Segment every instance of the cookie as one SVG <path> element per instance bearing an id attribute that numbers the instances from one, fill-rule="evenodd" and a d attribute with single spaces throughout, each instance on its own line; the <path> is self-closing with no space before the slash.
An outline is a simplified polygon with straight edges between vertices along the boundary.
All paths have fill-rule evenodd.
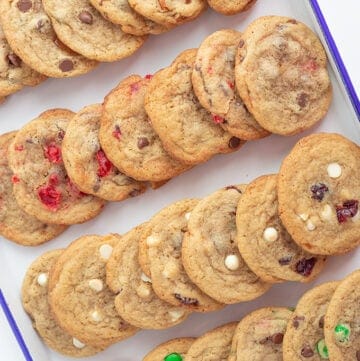
<path id="1" fill-rule="evenodd" d="M 246 264 L 238 250 L 236 242 L 236 211 L 237 205 L 246 187 L 245 185 L 237 185 L 224 188 L 202 199 L 189 214 L 188 231 L 184 236 L 181 253 L 184 267 L 191 280 L 205 293 L 220 303 L 229 304 L 252 300 L 260 296 L 270 288 L 270 284 L 263 282 Z"/>
<path id="2" fill-rule="evenodd" d="M 16 178 L 13 187 L 15 197 L 20 207 L 29 214 L 46 223 L 63 224 L 72 224 L 85 222 L 99 214 L 104 206 L 104 201 L 91 195 L 84 194 L 74 185 L 66 173 L 62 158 L 61 145 L 69 122 L 75 114 L 67 109 L 53 109 L 43 113 L 19 130 L 9 149 L 9 164 Z"/>
<path id="3" fill-rule="evenodd" d="M 206 8 L 208 3 L 204 0 L 180 1 L 164 0 L 149 0 L 145 1 L 137 0 L 128 0 L 128 2 L 133 9 L 142 16 L 166 27 L 172 27 L 196 19 Z"/>
<path id="4" fill-rule="evenodd" d="M 229 356 L 233 337 L 237 325 L 234 321 L 234 323 L 230 323 L 217 328 L 206 333 L 197 339 L 192 345 L 188 351 L 185 360 L 188 361 L 195 361 L 199 360 L 206 361 L 227 361 Z"/>
<path id="5" fill-rule="evenodd" d="M 146 181 L 159 182 L 169 179 L 189 169 L 189 166 L 182 163 L 174 159 L 165 151 L 161 142 L 154 130 L 145 111 L 144 104 L 144 98 L 150 80 L 136 75 L 132 75 L 124 80 L 112 91 L 105 97 L 103 108 L 103 114 L 101 118 L 100 137 L 101 145 L 111 161 L 126 174 L 138 180 Z"/>
<path id="6" fill-rule="evenodd" d="M 178 338 L 166 342 L 159 345 L 145 356 L 142 361 L 183 361 L 186 355 L 188 350 L 191 346 L 195 340 L 194 338 Z"/>
<path id="7" fill-rule="evenodd" d="M 121 29 L 118 25 L 114 24 L 103 18 L 99 12 L 91 5 L 89 0 L 63 0 L 60 7 L 56 0 L 42 0 L 46 11 L 51 19 L 55 32 L 61 41 L 74 51 L 86 57 L 97 61 L 108 62 L 116 61 L 129 56 L 142 46 L 147 37 L 140 37 L 125 33 Z"/>
<path id="8" fill-rule="evenodd" d="M 60 261 L 61 269 L 55 272 L 54 276 L 57 282 L 52 281 L 49 299 L 52 310 L 58 323 L 63 328 L 86 345 L 91 345 L 95 347 L 105 347 L 112 343 L 120 341 L 131 336 L 137 332 L 137 328 L 129 325 L 117 314 L 114 303 L 115 295 L 106 284 L 106 263 L 111 254 L 113 248 L 119 240 L 117 236 L 111 235 L 99 237 L 94 235 L 80 238 L 65 250 Z"/>
<path id="9" fill-rule="evenodd" d="M 191 311 L 204 312 L 216 310 L 222 308 L 223 306 L 202 292 L 189 278 L 184 269 L 181 259 L 181 248 L 184 235 L 187 231 L 188 213 L 191 212 L 198 202 L 198 200 L 192 199 L 187 199 L 177 202 L 165 208 L 154 216 L 149 222 L 151 229 L 151 233 L 146 239 L 146 244 L 145 244 L 153 288 L 158 297 L 175 306 L 182 307 Z"/>
<path id="10" fill-rule="evenodd" d="M 235 67 L 236 85 L 240 96 L 249 110 L 261 126 L 270 132 L 285 135 L 292 135 L 303 131 L 311 127 L 322 119 L 328 111 L 332 98 L 332 89 L 327 68 L 327 61 L 326 54 L 317 36 L 305 25 L 291 18 L 275 16 L 267 16 L 255 20 L 245 31 L 239 44 Z"/>
<path id="11" fill-rule="evenodd" d="M 197 53 L 194 69 L 192 75 L 192 82 L 195 94 L 203 107 L 212 113 L 213 121 L 218 124 L 225 130 L 239 138 L 247 140 L 260 139 L 270 134 L 260 126 L 249 112 L 239 96 L 235 87 L 235 59 L 237 47 L 241 37 L 241 33 L 237 31 L 229 29 L 223 29 L 212 34 L 205 39 L 200 46 Z"/>
<path id="12" fill-rule="evenodd" d="M 140 36 L 148 34 L 159 34 L 167 31 L 168 28 L 154 22 L 142 16 L 133 10 L 130 6 L 127 0 L 110 0 L 106 1 L 100 0 L 90 0 L 90 2 L 102 15 L 106 19 L 107 19 L 113 23 L 120 25 L 122 30 L 127 33 Z"/>
<path id="13" fill-rule="evenodd" d="M 230 355 L 228 361 L 251 361 L 260 360 L 283 361 L 282 345 L 283 338 L 288 322 L 292 315 L 292 313 L 289 309 L 280 307 L 268 307 L 254 311 L 241 320 L 235 331 L 231 347 Z"/>
<path id="14" fill-rule="evenodd" d="M 308 136 L 300 140 L 284 160 L 279 173 L 278 186 L 279 214 L 284 225 L 293 238 L 302 248 L 312 253 L 327 255 L 344 253 L 353 249 L 360 244 L 360 214 L 359 207 L 360 185 L 360 147 L 341 135 L 320 133 Z"/>
<path id="15" fill-rule="evenodd" d="M 210 7 L 214 9 L 217 12 L 221 13 L 225 15 L 233 15 L 238 13 L 243 12 L 249 9 L 255 4 L 256 0 L 207 0 Z"/>
<path id="16" fill-rule="evenodd" d="M 268 282 L 274 283 L 288 281 L 309 282 L 319 275 L 324 266 L 326 257 L 308 253 L 295 243 L 282 224 L 278 214 L 277 185 L 277 175 L 266 175 L 253 180 L 246 189 L 238 204 L 236 220 L 238 233 L 237 236 L 237 244 L 242 255 L 245 261 L 248 265 L 259 277 Z"/>
<path id="17" fill-rule="evenodd" d="M 0 97 L 4 97 L 20 90 L 25 86 L 34 86 L 39 84 L 46 79 L 46 77 L 38 73 L 25 64 L 13 51 L 10 47 L 3 32 L 1 24 L 0 25 L 0 93 Z"/>
<path id="18" fill-rule="evenodd" d="M 185 310 L 171 305 L 159 299 L 153 291 L 151 279 L 145 276 L 142 272 L 137 258 L 140 234 L 143 226 L 139 226 L 122 236 L 115 248 L 107 264 L 106 271 L 107 277 L 106 279 L 109 286 L 116 295 L 115 302 L 115 306 L 117 311 L 124 320 L 135 326 L 145 329 L 162 329 L 171 327 L 185 320 L 188 314 Z"/>
<path id="19" fill-rule="evenodd" d="M 283 357 L 284 361 L 302 361 L 307 359 L 319 361 L 329 358 L 327 348 L 324 339 L 324 318 L 329 302 L 340 282 L 329 282 L 316 287 L 305 293 L 299 301 L 293 314 L 288 324 L 283 341 Z"/>
<path id="20" fill-rule="evenodd" d="M 237 150 L 243 143 L 240 139 L 223 130 L 212 118 L 211 114 L 202 107 L 194 94 L 191 79 L 196 56 L 196 48 L 182 52 L 169 67 L 156 73 L 149 84 L 145 99 L 145 107 L 154 128 L 161 140 L 165 149 L 174 157 L 187 164 L 197 164 L 206 161 L 218 153 L 228 153 Z"/>
<path id="21" fill-rule="evenodd" d="M 35 246 L 53 239 L 68 228 L 62 225 L 55 225 L 42 223 L 35 218 L 27 214 L 18 206 L 13 193 L 13 183 L 18 180 L 13 174 L 9 167 L 7 159 L 9 146 L 15 137 L 16 132 L 11 132 L 0 136 L 0 197 L 1 201 L 0 214 L 0 234 L 8 239 L 25 246 Z"/>
<path id="22" fill-rule="evenodd" d="M 75 357 L 84 357 L 96 354 L 102 350 L 101 348 L 96 348 L 89 346 L 81 345 L 81 342 L 60 328 L 53 316 L 48 301 L 48 277 L 52 266 L 63 251 L 61 250 L 55 250 L 46 253 L 37 258 L 30 266 L 24 278 L 22 288 L 22 303 L 25 310 L 29 315 L 33 322 L 33 326 L 47 346 L 64 355 Z"/>
<path id="23" fill-rule="evenodd" d="M 67 173 L 74 184 L 83 192 L 94 195 L 103 199 L 110 201 L 120 201 L 143 193 L 146 189 L 145 184 L 136 181 L 128 177 L 118 170 L 109 160 L 100 146 L 98 136 L 102 111 L 102 107 L 99 103 L 84 108 L 75 115 L 70 122 L 66 130 L 62 145 L 62 156 Z"/>
<path id="24" fill-rule="evenodd" d="M 2 0 L 0 6 L 0 17 L 5 35 L 11 47 L 20 58 L 33 69 L 46 76 L 58 78 L 75 76 L 89 72 L 96 67 L 98 63 L 73 52 L 60 42 L 55 33 L 50 20 L 43 9 L 42 0 Z"/>
<path id="25" fill-rule="evenodd" d="M 359 289 L 360 275 L 360 271 L 357 270 L 345 278 L 336 289 L 327 309 L 325 319 L 324 334 L 325 332 L 325 343 L 327 346 L 330 360 L 343 361 L 360 361 L 360 294 Z"/>

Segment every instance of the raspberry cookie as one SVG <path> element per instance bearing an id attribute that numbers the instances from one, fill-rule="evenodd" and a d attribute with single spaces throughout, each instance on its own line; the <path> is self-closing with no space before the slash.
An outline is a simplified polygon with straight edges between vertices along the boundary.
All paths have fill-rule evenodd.
<path id="1" fill-rule="evenodd" d="M 72 118 L 66 130 L 62 145 L 62 156 L 67 173 L 76 186 L 83 192 L 88 193 L 109 201 L 120 201 L 143 193 L 146 189 L 145 184 L 140 183 L 128 177 L 119 171 L 108 159 L 106 155 L 100 146 L 98 136 L 102 111 L 102 105 L 92 105 L 84 108 Z"/>
<path id="2" fill-rule="evenodd" d="M 258 297 L 269 289 L 270 285 L 261 280 L 246 264 L 238 250 L 236 242 L 236 211 L 237 205 L 246 187 L 245 185 L 237 185 L 224 188 L 202 199 L 189 214 L 188 231 L 185 235 L 182 245 L 182 259 L 185 270 L 192 281 L 204 292 L 217 301 L 226 304 L 230 304 L 250 300 Z"/>
<path id="3" fill-rule="evenodd" d="M 5 35 L 11 47 L 20 58 L 33 69 L 50 77 L 58 78 L 75 76 L 86 73 L 97 66 L 97 62 L 88 59 L 75 53 L 62 44 L 56 36 L 49 18 L 44 11 L 41 0 L 2 0 L 0 6 L 0 17 Z"/>
<path id="4" fill-rule="evenodd" d="M 23 211 L 18 205 L 13 194 L 13 183 L 17 183 L 18 179 L 12 172 L 9 167 L 7 159 L 9 146 L 15 137 L 16 132 L 11 132 L 0 136 L 0 197 L 1 201 L 0 214 L 0 234 L 9 239 L 19 244 L 26 246 L 34 246 L 45 242 L 56 237 L 64 231 L 68 227 L 60 225 L 52 225 L 43 223 Z"/>
<path id="5" fill-rule="evenodd" d="M 154 130 L 145 111 L 144 104 L 144 98 L 150 80 L 136 75 L 132 75 L 124 80 L 111 92 L 105 98 L 103 109 L 103 114 L 101 119 L 100 138 L 101 145 L 111 161 L 126 174 L 138 180 L 158 182 L 169 179 L 183 172 L 190 167 L 174 159 L 165 151 L 161 142 Z"/>
<path id="6" fill-rule="evenodd" d="M 293 19 L 276 16 L 267 16 L 255 20 L 246 30 L 240 40 L 236 62 L 236 84 L 240 95 L 249 110 L 262 127 L 271 132 L 284 135 L 290 135 L 298 133 L 313 126 L 326 115 L 332 99 L 332 89 L 327 69 L 327 61 L 326 54 L 317 36 L 305 25 Z"/>
<path id="7" fill-rule="evenodd" d="M 340 282 L 329 282 L 316 287 L 305 293 L 299 301 L 287 327 L 283 342 L 283 357 L 284 361 L 302 361 L 307 359 L 319 361 L 329 358 L 327 347 L 324 340 L 324 317 L 329 303 L 339 283 Z"/>
<path id="8" fill-rule="evenodd" d="M 24 63 L 13 51 L 10 47 L 6 39 L 0 24 L 0 97 L 3 97 L 13 93 L 19 90 L 25 86 L 36 86 L 47 78 L 33 70 Z"/>
<path id="9" fill-rule="evenodd" d="M 308 282 L 316 278 L 323 268 L 326 259 L 325 257 L 311 254 L 305 251 L 293 241 L 291 237 L 282 224 L 278 214 L 277 185 L 277 175 L 267 175 L 258 178 L 249 184 L 239 202 L 237 210 L 237 243 L 242 256 L 250 268 L 260 277 L 266 281 L 274 283 L 288 281 Z"/>
<path id="10" fill-rule="evenodd" d="M 166 27 L 172 27 L 195 19 L 207 8 L 207 2 L 203 0 L 180 1 L 176 0 L 149 0 L 145 1 L 139 0 L 128 0 L 131 7 L 138 13 L 142 15 L 142 16 Z"/>
<path id="11" fill-rule="evenodd" d="M 359 208 L 360 186 L 360 147 L 342 136 L 337 134 L 324 134 L 312 134 L 300 140 L 283 162 L 279 173 L 278 186 L 279 214 L 284 225 L 295 241 L 308 252 L 326 255 L 345 253 L 353 249 L 360 244 L 360 213 Z"/>
<path id="12" fill-rule="evenodd" d="M 237 48 L 242 34 L 237 31 L 229 29 L 223 29 L 212 34 L 203 41 L 198 50 L 195 63 L 194 70 L 192 74 L 192 82 L 195 93 L 203 107 L 212 113 L 213 121 L 219 124 L 223 129 L 240 138 L 247 140 L 258 139 L 270 134 L 260 126 L 249 112 L 237 93 L 235 86 L 235 57 Z"/>
<path id="13" fill-rule="evenodd" d="M 123 319 L 135 326 L 145 329 L 162 329 L 174 326 L 185 320 L 189 313 L 183 309 L 175 307 L 159 299 L 153 291 L 151 279 L 144 275 L 141 270 L 137 259 L 139 240 L 143 226 L 139 226 L 120 238 L 107 264 L 106 272 L 108 285 L 116 295 L 115 302 L 116 309 Z"/>
<path id="14" fill-rule="evenodd" d="M 119 60 L 129 56 L 137 50 L 145 41 L 147 37 L 139 37 L 129 34 L 123 32 L 119 26 L 114 24 L 103 18 L 99 12 L 91 5 L 89 0 L 62 0 L 60 7 L 57 0 L 42 0 L 46 11 L 50 17 L 55 31 L 61 41 L 74 51 L 86 57 L 97 61 L 108 62 Z"/>
<path id="15" fill-rule="evenodd" d="M 141 246 L 146 246 L 147 257 L 153 288 L 156 294 L 165 301 L 175 306 L 179 306 L 192 311 L 203 312 L 216 310 L 222 308 L 222 305 L 211 298 L 201 291 L 189 278 L 184 269 L 181 259 L 183 235 L 187 232 L 188 216 L 198 202 L 198 200 L 192 199 L 186 199 L 175 203 L 165 208 L 153 217 L 149 222 L 151 226 L 151 233 L 146 239 L 146 243 Z"/>
<path id="16" fill-rule="evenodd" d="M 22 289 L 22 303 L 25 310 L 29 315 L 33 322 L 33 326 L 43 340 L 49 347 L 62 354 L 73 357 L 86 357 L 100 352 L 103 348 L 96 348 L 82 344 L 78 339 L 74 338 L 60 327 L 55 320 L 52 314 L 48 301 L 48 283 L 49 273 L 53 265 L 61 254 L 63 250 L 56 250 L 45 253 L 35 260 L 28 269 L 23 282 Z"/>
<path id="17" fill-rule="evenodd" d="M 120 341 L 131 336 L 137 332 L 136 328 L 128 324 L 117 314 L 114 303 L 115 295 L 106 284 L 106 263 L 110 256 L 113 248 L 119 240 L 116 236 L 110 235 L 101 237 L 93 235 L 81 238 L 77 240 L 65 250 L 60 260 L 61 269 L 55 264 L 56 271 L 54 276 L 58 282 L 51 281 L 50 290 L 50 304 L 58 324 L 84 344 L 99 347 L 105 347 L 112 343 Z"/>
<path id="18" fill-rule="evenodd" d="M 256 310 L 245 317 L 238 325 L 235 332 L 232 343 L 230 355 L 228 361 L 251 361 L 264 360 L 268 359 L 272 361 L 283 361 L 283 356 L 282 347 L 283 339 L 287 324 L 293 314 L 289 309 L 278 307 L 269 307 Z"/>
<path id="19" fill-rule="evenodd" d="M 192 345 L 188 351 L 186 357 L 186 361 L 196 361 L 200 360 L 213 361 L 227 361 L 229 356 L 233 337 L 238 323 L 234 323 L 230 323 L 217 328 L 206 333 L 197 339 Z"/>
<path id="20" fill-rule="evenodd" d="M 249 9 L 255 4 L 256 0 L 208 0 L 208 5 L 212 8 L 217 12 L 221 13 L 225 15 L 233 15 L 238 13 L 243 12 Z"/>
<path id="21" fill-rule="evenodd" d="M 68 124 L 74 115 L 71 111 L 63 109 L 54 109 L 45 112 L 18 131 L 14 140 L 9 149 L 9 164 L 16 178 L 13 187 L 15 197 L 20 207 L 29 214 L 46 223 L 63 224 L 72 224 L 85 222 L 100 213 L 104 205 L 104 201 L 93 196 L 82 193 L 72 182 L 66 173 L 62 158 L 61 146 Z"/>
<path id="22" fill-rule="evenodd" d="M 229 153 L 239 149 L 243 143 L 240 139 L 223 130 L 219 125 L 215 123 L 211 114 L 200 105 L 194 93 L 191 78 L 196 56 L 196 48 L 182 52 L 169 67 L 156 73 L 150 82 L 145 99 L 145 108 L 151 120 L 153 127 L 158 134 L 166 150 L 172 155 L 181 161 L 188 164 L 197 164 L 206 161 L 218 153 Z"/>
<path id="23" fill-rule="evenodd" d="M 187 352 L 189 348 L 193 343 L 195 339 L 193 338 L 177 338 L 179 339 L 174 339 L 166 342 L 158 346 L 144 357 L 142 361 L 183 361 L 187 356 Z"/>
<path id="24" fill-rule="evenodd" d="M 127 33 L 135 35 L 140 36 L 148 34 L 159 34 L 164 32 L 168 30 L 168 28 L 154 22 L 142 16 L 133 10 L 130 6 L 127 0 L 109 0 L 105 1 L 101 0 L 90 0 L 90 2 L 102 15 L 106 19 L 107 19 L 113 23 L 120 25 L 122 30 Z"/>
<path id="25" fill-rule="evenodd" d="M 325 342 L 328 348 L 329 356 L 330 360 L 341 361 L 360 361 L 360 293 L 359 289 L 360 275 L 360 271 L 357 270 L 345 278 L 340 284 L 336 290 L 328 306 L 325 318 Z"/>

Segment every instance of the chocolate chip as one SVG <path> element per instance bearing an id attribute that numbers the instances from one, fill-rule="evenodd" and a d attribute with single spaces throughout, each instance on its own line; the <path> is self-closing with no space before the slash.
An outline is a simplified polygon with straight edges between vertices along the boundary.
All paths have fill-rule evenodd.
<path id="1" fill-rule="evenodd" d="M 291 256 L 286 256 L 288 257 L 283 257 L 278 260 L 279 264 L 283 266 L 286 265 L 287 265 L 291 262 L 292 258 Z"/>
<path id="2" fill-rule="evenodd" d="M 297 24 L 298 23 L 297 20 L 293 19 L 291 19 L 287 22 L 293 24 Z"/>
<path id="3" fill-rule="evenodd" d="M 297 329 L 298 329 L 299 325 L 300 325 L 300 321 L 302 321 L 306 318 L 302 316 L 295 316 L 292 323 L 294 328 Z"/>
<path id="4" fill-rule="evenodd" d="M 298 261 L 296 265 L 296 272 L 306 277 L 311 275 L 313 269 L 317 261 L 317 258 L 313 257 L 309 259 L 304 258 Z"/>
<path id="5" fill-rule="evenodd" d="M 242 38 L 239 43 L 238 47 L 241 48 L 244 46 L 245 42 Z"/>
<path id="6" fill-rule="evenodd" d="M 356 353 L 356 357 L 357 361 L 360 361 L 360 351 L 359 349 Z"/>
<path id="7" fill-rule="evenodd" d="M 100 180 L 98 179 L 96 183 L 93 187 L 93 191 L 96 192 L 98 192 L 100 188 L 100 183 L 99 185 Z"/>
<path id="8" fill-rule="evenodd" d="M 143 148 L 148 146 L 150 144 L 148 138 L 144 137 L 140 137 L 139 139 L 138 137 L 138 141 L 137 145 L 139 149 L 143 149 Z"/>
<path id="9" fill-rule="evenodd" d="M 132 190 L 129 194 L 130 197 L 135 197 L 139 195 L 140 193 L 140 191 L 136 189 L 134 190 Z"/>
<path id="10" fill-rule="evenodd" d="M 307 104 L 309 99 L 309 95 L 303 92 L 298 95 L 296 101 L 297 99 L 297 104 L 302 108 L 304 108 Z"/>
<path id="11" fill-rule="evenodd" d="M 16 54 L 12 53 L 10 54 L 8 54 L 7 58 L 10 65 L 14 66 L 15 67 L 20 67 L 22 62 L 21 60 Z"/>
<path id="12" fill-rule="evenodd" d="M 310 346 L 304 346 L 301 351 L 301 355 L 304 357 L 309 358 L 307 357 L 311 357 L 315 354 L 314 353 Z"/>
<path id="13" fill-rule="evenodd" d="M 271 336 L 272 343 L 273 342 L 275 344 L 282 344 L 284 335 L 283 333 L 277 333 Z"/>
<path id="14" fill-rule="evenodd" d="M 197 299 L 188 297 L 185 297 L 177 293 L 173 296 L 183 304 L 186 305 L 196 306 L 200 303 L 199 302 Z"/>
<path id="15" fill-rule="evenodd" d="M 82 23 L 91 25 L 93 22 L 93 17 L 91 13 L 87 11 L 82 11 L 79 15 L 78 17 L 79 19 Z"/>
<path id="16" fill-rule="evenodd" d="M 259 342 L 259 344 L 263 345 L 267 343 L 269 341 L 269 337 L 268 337 L 261 339 Z"/>
<path id="17" fill-rule="evenodd" d="M 239 147 L 241 141 L 240 139 L 236 137 L 232 137 L 229 141 L 229 143 L 228 144 L 231 149 L 235 149 L 235 148 Z"/>
<path id="18" fill-rule="evenodd" d="M 234 185 L 230 185 L 230 186 L 225 187 L 225 190 L 231 190 L 231 189 L 235 190 L 239 193 L 241 194 L 242 193 L 240 189 L 239 189 L 235 186 Z"/>
<path id="19" fill-rule="evenodd" d="M 19 0 L 17 4 L 18 9 L 22 12 L 26 12 L 30 10 L 32 7 L 32 1 L 30 0 Z"/>
<path id="20" fill-rule="evenodd" d="M 322 330 L 324 327 L 324 314 L 319 320 L 319 326 Z"/>
<path id="21" fill-rule="evenodd" d="M 74 65 L 72 61 L 73 60 L 67 59 L 60 61 L 59 67 L 62 72 L 68 72 L 73 70 L 74 69 Z"/>

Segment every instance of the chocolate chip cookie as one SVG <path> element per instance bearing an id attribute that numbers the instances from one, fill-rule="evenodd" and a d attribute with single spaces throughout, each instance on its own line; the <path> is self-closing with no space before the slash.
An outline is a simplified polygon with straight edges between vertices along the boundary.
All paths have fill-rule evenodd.
<path id="1" fill-rule="evenodd" d="M 42 0 L 46 11 L 51 19 L 55 32 L 61 41 L 74 51 L 86 57 L 97 61 L 108 62 L 115 61 L 129 56 L 137 50 L 145 41 L 147 37 L 140 37 L 129 34 L 123 32 L 119 26 L 108 21 L 92 6 L 89 0 L 63 0 L 60 7 L 56 0 Z"/>
<path id="2" fill-rule="evenodd" d="M 188 215 L 188 231 L 184 236 L 181 253 L 184 267 L 191 280 L 204 292 L 220 303 L 229 304 L 250 300 L 258 297 L 269 289 L 270 285 L 261 280 L 246 264 L 238 250 L 236 240 L 236 211 L 237 205 L 246 187 L 245 185 L 237 185 L 224 188 L 202 199 Z"/>
<path id="3" fill-rule="evenodd" d="M 305 293 L 299 301 L 293 314 L 289 322 L 284 336 L 283 345 L 283 355 L 284 361 L 299 361 L 308 360 L 319 361 L 329 358 L 327 347 L 324 340 L 324 317 L 331 298 L 340 282 L 329 282 L 316 287 Z"/>
<path id="4" fill-rule="evenodd" d="M 245 31 L 239 43 L 235 72 L 237 88 L 241 97 L 249 110 L 262 127 L 271 132 L 284 135 L 292 135 L 308 129 L 318 122 L 327 114 L 332 98 L 332 89 L 327 68 L 327 61 L 326 54 L 318 38 L 306 25 L 291 18 L 275 16 L 267 16 L 256 19 Z"/>
<path id="5" fill-rule="evenodd" d="M 249 9 L 255 4 L 256 0 L 208 0 L 208 5 L 216 11 L 225 15 L 232 15 L 245 11 Z"/>
<path id="6" fill-rule="evenodd" d="M 115 305 L 117 311 L 123 319 L 135 326 L 145 329 L 162 329 L 174 326 L 185 320 L 188 314 L 185 310 L 165 302 L 158 298 L 154 292 L 152 286 L 152 280 L 142 273 L 137 259 L 139 240 L 143 226 L 138 226 L 120 238 L 107 264 L 106 270 L 107 278 L 107 282 L 112 291 L 116 294 Z"/>
<path id="7" fill-rule="evenodd" d="M 46 223 L 63 224 L 72 224 L 85 222 L 100 213 L 104 206 L 104 201 L 91 195 L 84 194 L 74 185 L 66 173 L 62 158 L 61 146 L 68 124 L 74 115 L 71 111 L 64 109 L 52 109 L 41 114 L 18 131 L 9 149 L 9 164 L 16 178 L 13 187 L 15 197 L 20 207 L 29 214 Z"/>
<path id="8" fill-rule="evenodd" d="M 223 130 L 213 119 L 211 114 L 202 107 L 194 94 L 191 79 L 196 56 L 196 48 L 182 52 L 169 67 L 156 73 L 150 82 L 145 99 L 145 107 L 154 128 L 161 140 L 165 149 L 174 157 L 187 164 L 197 164 L 207 160 L 218 153 L 228 153 L 237 150 L 243 143 L 240 139 Z"/>
<path id="9" fill-rule="evenodd" d="M 298 142 L 283 162 L 280 171 L 278 181 L 278 194 L 280 218 L 290 234 L 297 243 L 308 252 L 326 255 L 345 253 L 360 244 L 360 213 L 359 208 L 360 186 L 360 147 L 341 135 L 328 133 L 312 134 L 303 138 Z"/>
<path id="10" fill-rule="evenodd" d="M 76 186 L 83 192 L 88 193 L 109 201 L 120 201 L 143 193 L 146 189 L 145 184 L 136 181 L 128 177 L 118 170 L 109 160 L 100 145 L 98 137 L 102 112 L 102 106 L 99 104 L 86 106 L 74 116 L 70 122 L 66 130 L 62 145 L 62 156 L 67 173 Z"/>
<path id="11" fill-rule="evenodd" d="M 258 139 L 270 134 L 260 126 L 249 112 L 239 96 L 235 87 L 235 61 L 236 51 L 241 37 L 241 33 L 237 31 L 229 29 L 223 29 L 212 34 L 203 41 L 198 50 L 195 63 L 194 70 L 192 74 L 192 82 L 195 93 L 203 107 L 212 113 L 213 121 L 218 124 L 225 130 L 237 137 L 247 140 Z"/>
<path id="12" fill-rule="evenodd" d="M 142 361 L 183 361 L 187 355 L 188 350 L 195 340 L 194 338 L 178 338 L 166 342 L 159 345 L 144 357 Z"/>
<path id="13" fill-rule="evenodd" d="M 136 75 L 134 75 L 125 79 L 112 91 L 106 97 L 104 101 L 103 113 L 101 118 L 100 137 L 101 145 L 111 161 L 126 174 L 138 180 L 158 182 L 169 179 L 189 169 L 189 166 L 182 163 L 174 159 L 165 151 L 161 141 L 155 132 L 144 108 L 144 99 L 148 86 L 150 80 Z"/>
<path id="14" fill-rule="evenodd" d="M 245 261 L 252 270 L 260 277 L 266 281 L 275 283 L 279 282 L 288 281 L 308 282 L 314 279 L 323 269 L 326 257 L 308 253 L 295 243 L 287 231 L 282 224 L 278 214 L 277 185 L 277 175 L 266 175 L 256 179 L 249 184 L 239 202 L 237 210 L 237 243 L 240 251 Z"/>
<path id="15" fill-rule="evenodd" d="M 97 66 L 97 62 L 88 59 L 72 51 L 67 47 L 57 38 L 49 18 L 44 11 L 41 0 L 2 0 L 0 6 L 0 17 L 5 35 L 11 47 L 20 58 L 33 69 L 50 77 L 54 77 L 58 78 L 75 76 L 86 73 Z"/>

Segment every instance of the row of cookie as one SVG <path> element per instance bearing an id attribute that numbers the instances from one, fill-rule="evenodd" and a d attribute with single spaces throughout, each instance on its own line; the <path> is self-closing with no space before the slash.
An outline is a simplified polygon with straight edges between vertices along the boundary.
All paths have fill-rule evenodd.
<path id="1" fill-rule="evenodd" d="M 142 361 L 193 361 L 206 359 L 208 361 L 244 361 L 255 359 L 261 360 L 265 359 L 291 361 L 302 361 L 306 359 L 318 360 L 327 359 L 334 361 L 360 361 L 359 329 L 353 321 L 358 317 L 360 297 L 356 289 L 357 284 L 360 280 L 360 271 L 355 271 L 340 282 L 330 282 L 322 284 L 306 292 L 299 301 L 294 311 L 286 308 L 274 307 L 263 308 L 252 312 L 238 323 L 234 322 L 222 326 L 208 332 L 198 338 L 177 338 L 159 345 L 144 357 Z"/>
<path id="2" fill-rule="evenodd" d="M 1 62 L 0 97 L 4 97 L 19 90 L 25 86 L 34 86 L 45 80 L 46 76 L 58 78 L 75 76 L 89 72 L 97 66 L 98 62 L 106 62 L 119 60 L 132 54 L 144 43 L 148 34 L 158 34 L 169 30 L 179 24 L 195 19 L 206 9 L 206 0 L 191 1 L 181 4 L 173 3 L 169 4 L 164 1 L 141 1 L 133 0 L 129 1 L 71 0 L 63 1 L 60 8 L 55 0 L 19 0 L 15 1 L 5 0 L 0 3 L 0 43 L 3 54 Z M 218 3 L 212 0 L 214 9 L 224 12 L 229 11 L 235 13 L 247 10 L 254 1 L 248 0 L 233 5 L 231 1 Z"/>

